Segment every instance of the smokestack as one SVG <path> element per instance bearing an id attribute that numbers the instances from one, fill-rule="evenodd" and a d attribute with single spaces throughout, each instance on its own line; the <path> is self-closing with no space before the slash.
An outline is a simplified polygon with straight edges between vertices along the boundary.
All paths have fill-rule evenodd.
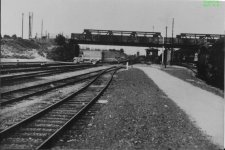
<path id="1" fill-rule="evenodd" d="M 33 23 L 32 19 L 33 13 L 31 12 L 29 12 L 29 30 L 28 34 L 29 33 L 28 37 L 30 38 L 28 39 L 32 38 L 32 21 Z"/>

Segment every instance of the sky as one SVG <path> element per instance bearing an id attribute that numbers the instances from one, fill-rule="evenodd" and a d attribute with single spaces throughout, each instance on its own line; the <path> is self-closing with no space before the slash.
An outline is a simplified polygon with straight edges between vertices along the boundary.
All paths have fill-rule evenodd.
<path id="1" fill-rule="evenodd" d="M 225 34 L 225 1 L 219 1 L 219 5 L 215 7 L 211 6 L 207 7 L 203 3 L 207 0 L 126 0 L 1 0 L 1 34 L 4 35 L 4 34 L 21 36 L 22 30 L 22 13 L 24 13 L 24 37 L 28 38 L 28 13 L 33 12 L 34 19 L 33 20 L 33 35 L 37 34 L 40 35 L 41 31 L 41 23 L 43 18 L 44 33 L 47 31 L 50 35 L 54 36 L 59 33 L 62 33 L 70 38 L 71 33 L 82 33 L 84 29 L 122 30 L 133 31 L 146 31 L 152 32 L 154 27 L 154 32 L 161 32 L 164 37 L 165 33 L 165 27 L 168 26 L 168 36 L 171 36 L 172 32 L 172 17 L 175 21 L 174 28 L 174 35 L 177 35 L 181 33 L 200 33 L 221 34 Z M 115 47 L 116 49 L 124 48 L 126 53 L 126 51 L 139 50 L 144 53 L 142 50 L 147 48 Z M 114 47 L 105 46 L 107 48 L 112 48 Z"/>

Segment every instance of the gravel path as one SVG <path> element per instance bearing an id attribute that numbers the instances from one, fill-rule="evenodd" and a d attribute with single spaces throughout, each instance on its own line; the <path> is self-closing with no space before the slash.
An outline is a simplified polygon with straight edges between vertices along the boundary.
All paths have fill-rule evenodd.
<path id="1" fill-rule="evenodd" d="M 145 75 L 143 71 L 136 69 L 130 69 L 127 71 L 123 71 L 119 72 L 108 89 L 101 98 L 103 100 L 107 100 L 108 102 L 96 115 L 89 123 L 90 126 L 82 131 L 80 131 L 78 136 L 68 137 L 64 149 L 122 149 L 120 150 L 129 149 L 164 150 L 180 149 L 203 150 L 218 150 L 218 147 L 208 140 L 207 136 L 202 133 L 192 122 L 186 114 L 170 99 L 169 99 L 149 77 Z"/>
<path id="2" fill-rule="evenodd" d="M 196 125 L 200 127 L 207 135 L 212 136 L 211 140 L 215 143 L 223 147 L 224 143 L 224 123 L 223 119 L 224 111 L 224 102 L 223 98 L 218 96 L 214 94 L 196 87 L 189 83 L 174 77 L 158 69 L 150 67 L 146 67 L 136 66 L 145 72 L 168 96 L 170 98 L 189 115 L 192 120 L 196 122 Z"/>

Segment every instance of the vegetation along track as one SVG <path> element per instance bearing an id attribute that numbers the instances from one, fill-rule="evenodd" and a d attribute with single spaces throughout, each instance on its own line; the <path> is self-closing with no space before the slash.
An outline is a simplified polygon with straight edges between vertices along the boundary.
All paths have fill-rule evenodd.
<path id="1" fill-rule="evenodd" d="M 76 83 L 81 81 L 95 77 L 100 72 L 104 70 L 100 70 L 87 73 L 70 77 L 52 81 L 40 84 L 22 88 L 14 90 L 3 92 L 1 94 L 0 106 L 4 106 L 8 104 L 13 104 L 11 103 L 17 102 L 29 97 L 40 94 L 59 88 Z"/>
<path id="2" fill-rule="evenodd" d="M 120 67 L 117 67 L 113 69 L 115 70 L 111 70 L 111 76 L 109 80 L 103 77 L 107 70 L 104 71 L 96 77 L 88 84 L 80 90 L 69 95 L 67 97 L 52 105 L 22 121 L 0 132 L 0 149 L 42 149 L 48 148 L 49 144 L 51 144 L 57 137 L 59 135 L 73 122 L 77 119 L 95 103 L 95 102 L 109 85 L 112 79 L 114 74 Z"/>
<path id="3" fill-rule="evenodd" d="M 175 65 L 181 66 L 186 68 L 190 70 L 195 74 L 197 74 L 197 69 L 194 64 L 190 63 L 176 63 Z"/>
<path id="4" fill-rule="evenodd" d="M 92 67 L 94 67 L 89 65 L 85 66 L 81 65 L 83 66 L 63 66 L 57 67 L 53 69 L 41 71 L 36 71 L 25 73 L 24 72 L 20 73 L 4 75 L 0 75 L 2 76 L 0 77 L 2 85 L 3 85 L 16 80 L 25 79 L 41 76 L 44 76 L 53 74 L 58 73 L 71 71 L 83 69 Z"/>

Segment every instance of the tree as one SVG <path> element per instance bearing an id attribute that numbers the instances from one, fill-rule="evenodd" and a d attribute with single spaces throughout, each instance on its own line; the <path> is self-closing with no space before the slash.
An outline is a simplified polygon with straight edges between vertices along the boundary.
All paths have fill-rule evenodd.
<path id="1" fill-rule="evenodd" d="M 76 40 L 70 39 L 69 42 L 70 48 L 71 46 L 73 50 L 75 55 L 74 57 L 78 57 L 80 52 L 80 48 L 79 45 L 74 41 Z"/>
<path id="2" fill-rule="evenodd" d="M 69 43 L 66 43 L 53 49 L 48 53 L 47 58 L 54 59 L 52 60 L 59 61 L 72 61 L 74 57 L 78 57 L 79 56 L 80 48 L 78 44 L 73 41 L 70 40 Z"/>
<path id="3" fill-rule="evenodd" d="M 59 45 L 61 46 L 66 44 L 66 39 L 63 35 L 59 34 L 56 36 L 55 42 Z"/>
<path id="4" fill-rule="evenodd" d="M 13 34 L 12 37 L 13 39 L 17 39 L 17 35 L 15 34 Z"/>
<path id="5" fill-rule="evenodd" d="M 122 47 L 120 50 L 120 53 L 124 53 L 124 49 Z"/>
<path id="6" fill-rule="evenodd" d="M 4 35 L 5 40 L 6 39 L 10 39 L 11 37 L 8 35 Z"/>

